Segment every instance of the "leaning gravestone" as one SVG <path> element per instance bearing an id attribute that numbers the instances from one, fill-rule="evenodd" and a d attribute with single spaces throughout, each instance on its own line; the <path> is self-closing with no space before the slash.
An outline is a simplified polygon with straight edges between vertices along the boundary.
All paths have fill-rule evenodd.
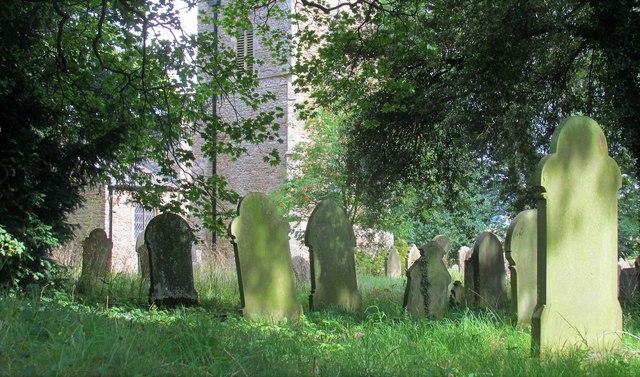
<path id="1" fill-rule="evenodd" d="M 432 240 L 436 242 L 441 246 L 445 253 L 443 260 L 445 266 L 448 266 L 448 260 L 449 252 L 451 247 L 450 240 L 444 235 L 437 235 L 437 236 L 432 239 Z"/>
<path id="2" fill-rule="evenodd" d="M 516 314 L 519 323 L 530 324 L 537 298 L 537 210 L 531 209 L 519 213 L 514 219 L 510 225 L 507 232 L 505 242 L 505 252 L 510 265 L 509 267 L 511 274 L 511 306 L 512 312 Z"/>
<path id="3" fill-rule="evenodd" d="M 420 257 L 420 251 L 417 246 L 414 243 L 411 247 L 407 256 L 407 271 Z"/>
<path id="4" fill-rule="evenodd" d="M 91 231 L 88 237 L 82 242 L 83 252 L 81 276 L 78 285 L 78 291 L 82 293 L 89 294 L 100 292 L 108 277 L 111 269 L 112 247 L 112 241 L 107 236 L 103 229 L 98 228 Z"/>
<path id="5" fill-rule="evenodd" d="M 392 278 L 397 279 L 401 277 L 402 273 L 401 262 L 401 258 L 399 252 L 395 248 L 391 248 L 385 260 L 385 272 L 386 276 Z"/>
<path id="6" fill-rule="evenodd" d="M 195 305 L 198 301 L 198 296 L 194 286 L 191 250 L 194 237 L 190 228 L 186 221 L 179 216 L 171 213 L 163 213 L 153 218 L 149 223 L 144 233 L 144 243 L 148 250 L 150 279 L 149 302 L 158 306 Z"/>
<path id="7" fill-rule="evenodd" d="M 233 242 L 243 317 L 248 319 L 274 322 L 286 319 L 297 321 L 301 314 L 301 307 L 296 300 L 295 283 L 289 244 L 289 224 L 283 217 L 279 215 L 276 208 L 266 195 L 259 193 L 250 193 L 240 201 L 237 212 L 238 216 L 234 218 L 229 228 L 229 233 Z"/>
<path id="8" fill-rule="evenodd" d="M 140 233 L 136 241 L 136 246 L 135 246 L 138 259 L 138 270 L 140 274 L 140 292 L 146 291 L 148 292 L 150 282 L 149 259 L 149 254 L 148 249 L 144 241 L 144 231 Z"/>
<path id="9" fill-rule="evenodd" d="M 422 255 L 407 272 L 407 284 L 405 290 L 404 301 L 403 306 L 408 314 L 415 317 L 426 316 L 430 318 L 439 319 L 443 318 L 447 312 L 449 301 L 449 285 L 451 281 L 450 275 L 443 261 L 444 250 L 436 241 L 432 241 L 421 247 Z"/>
<path id="10" fill-rule="evenodd" d="M 502 308 L 506 306 L 507 302 L 504 260 L 502 245 L 497 237 L 493 234 L 489 232 L 483 232 L 477 238 L 471 256 L 465 263 L 465 287 L 467 290 L 468 299 L 473 307 L 482 308 Z"/>
<path id="11" fill-rule="evenodd" d="M 540 194 L 538 198 L 538 302 L 533 316 L 532 337 L 532 347 L 536 354 L 575 348 L 604 349 L 616 348 L 621 344 L 622 318 L 621 308 L 617 298 L 617 214 L 618 190 L 621 186 L 621 173 L 616 163 L 608 154 L 607 142 L 601 129 L 595 121 L 587 117 L 571 117 L 555 131 L 551 141 L 550 154 L 543 158 L 537 166 L 536 181 Z"/>
<path id="12" fill-rule="evenodd" d="M 305 234 L 305 245 L 309 247 L 311 267 L 311 294 L 309 298 L 310 310 L 317 310 L 328 307 L 333 307 L 349 311 L 358 310 L 361 305 L 361 298 L 357 288 L 354 252 L 356 241 L 352 225 L 345 210 L 332 200 L 323 200 L 316 207 L 309 218 Z"/>

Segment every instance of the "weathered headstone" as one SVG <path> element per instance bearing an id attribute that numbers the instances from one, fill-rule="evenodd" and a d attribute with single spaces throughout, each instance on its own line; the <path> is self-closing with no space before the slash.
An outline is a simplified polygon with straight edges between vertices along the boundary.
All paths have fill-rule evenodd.
<path id="1" fill-rule="evenodd" d="M 425 316 L 436 319 L 443 318 L 447 312 L 449 301 L 449 286 L 451 279 L 449 272 L 443 262 L 444 251 L 440 245 L 435 241 L 431 241 L 420 248 L 422 252 L 422 256 L 412 266 L 407 272 L 407 284 L 405 290 L 404 301 L 403 305 L 408 314 L 412 316 Z"/>
<path id="2" fill-rule="evenodd" d="M 317 310 L 328 307 L 351 311 L 361 308 L 361 298 L 357 288 L 354 251 L 356 243 L 352 225 L 345 210 L 332 200 L 323 200 L 316 207 L 310 216 L 305 234 L 305 244 L 309 247 L 311 267 L 311 294 L 309 298 L 310 310 Z"/>
<path id="3" fill-rule="evenodd" d="M 637 302 L 640 297 L 640 271 L 635 267 L 620 268 L 619 275 L 619 300 L 622 306 L 627 307 L 637 304 Z"/>
<path id="4" fill-rule="evenodd" d="M 414 243 L 411 247 L 407 256 L 407 271 L 420 257 L 420 251 L 417 246 Z"/>
<path id="5" fill-rule="evenodd" d="M 473 251 L 473 249 L 466 246 L 462 246 L 458 251 L 458 261 L 459 269 L 463 276 L 464 278 L 465 268 L 465 263 L 467 259 L 469 259 Z"/>
<path id="6" fill-rule="evenodd" d="M 396 248 L 391 248 L 391 249 L 386 257 L 385 262 L 385 272 L 386 276 L 392 278 L 396 279 L 401 277 L 402 273 L 401 258 L 399 253 Z"/>
<path id="7" fill-rule="evenodd" d="M 287 221 L 280 215 L 268 196 L 260 193 L 250 193 L 241 200 L 237 212 L 238 216 L 234 218 L 229 228 L 229 233 L 233 242 L 241 299 L 242 313 L 245 318 L 254 320 L 279 321 L 286 318 L 295 321 L 299 319 L 302 309 L 296 298 L 295 285 L 288 236 L 290 227 Z"/>
<path id="8" fill-rule="evenodd" d="M 191 249 L 194 238 L 192 231 L 186 221 L 176 214 L 164 213 L 153 218 L 149 223 L 144 233 L 144 243 L 148 249 L 150 278 L 149 302 L 158 306 L 195 305 L 198 301 L 198 296 L 194 286 Z"/>
<path id="9" fill-rule="evenodd" d="M 537 210 L 533 209 L 520 212 L 514 219 L 510 225 L 507 232 L 505 242 L 505 253 L 510 264 L 509 268 L 511 273 L 511 309 L 517 316 L 519 323 L 530 324 L 537 299 Z"/>
<path id="10" fill-rule="evenodd" d="M 574 348 L 603 349 L 617 348 L 621 344 L 622 314 L 617 295 L 617 212 L 618 190 L 621 186 L 621 173 L 616 163 L 608 154 L 607 142 L 599 124 L 587 117 L 571 117 L 555 131 L 551 141 L 550 153 L 540 161 L 536 174 L 536 181 L 540 194 L 538 200 L 538 302 L 534 312 L 532 328 L 532 346 L 535 354 Z"/>
<path id="11" fill-rule="evenodd" d="M 483 232 L 477 238 L 471 256 L 465 263 L 465 279 L 464 283 L 467 290 L 467 299 L 472 307 L 485 308 L 502 308 L 506 306 L 507 302 L 503 249 L 499 239 L 493 234 L 489 232 Z"/>
<path id="12" fill-rule="evenodd" d="M 150 284 L 149 257 L 148 249 L 144 241 L 144 231 L 138 235 L 136 242 L 136 250 L 138 261 L 138 271 L 140 275 L 140 292 L 148 292 Z"/>
<path id="13" fill-rule="evenodd" d="M 107 237 L 106 232 L 102 229 L 98 228 L 91 231 L 88 237 L 82 242 L 83 252 L 81 276 L 78 285 L 78 291 L 82 293 L 89 294 L 100 292 L 108 277 L 111 270 L 112 246 L 112 241 Z"/>
<path id="14" fill-rule="evenodd" d="M 448 260 L 449 252 L 451 247 L 450 240 L 444 235 L 436 235 L 432 240 L 436 242 L 441 246 L 445 253 L 443 259 L 444 264 L 448 267 Z"/>

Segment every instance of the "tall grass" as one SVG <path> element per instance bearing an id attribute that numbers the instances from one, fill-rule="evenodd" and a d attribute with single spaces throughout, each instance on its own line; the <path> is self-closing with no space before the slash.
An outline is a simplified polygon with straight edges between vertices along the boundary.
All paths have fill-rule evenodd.
<path id="1" fill-rule="evenodd" d="M 69 376 L 104 375 L 157 376 L 171 375 L 216 376 L 461 376 L 592 376 L 637 376 L 640 362 L 635 353 L 640 347 L 640 340 L 624 334 L 623 351 L 595 356 L 583 350 L 540 359 L 530 357 L 530 335 L 528 329 L 512 325 L 511 317 L 505 312 L 459 310 L 450 312 L 445 320 L 412 319 L 404 316 L 402 309 L 403 281 L 371 276 L 360 276 L 358 284 L 363 297 L 363 309 L 357 313 L 334 311 L 308 312 L 309 283 L 298 283 L 298 298 L 305 308 L 305 314 L 299 323 L 286 322 L 275 325 L 245 321 L 238 315 L 239 298 L 235 270 L 195 270 L 196 284 L 201 303 L 199 307 L 164 310 L 148 306 L 145 297 L 139 297 L 139 280 L 133 276 L 122 274 L 112 276 L 105 291 L 92 297 L 79 297 L 69 288 L 65 291 L 32 290 L 20 295 L 0 296 L 0 376 L 28 375 Z M 640 310 L 635 308 L 625 316 L 625 331 L 632 335 L 640 332 Z"/>

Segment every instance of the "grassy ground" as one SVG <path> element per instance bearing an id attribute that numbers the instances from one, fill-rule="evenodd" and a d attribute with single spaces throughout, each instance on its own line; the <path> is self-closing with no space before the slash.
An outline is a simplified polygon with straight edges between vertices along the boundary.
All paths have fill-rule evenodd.
<path id="1" fill-rule="evenodd" d="M 245 321 L 237 315 L 239 297 L 235 273 L 222 271 L 197 271 L 196 279 L 202 305 L 196 308 L 181 308 L 167 311 L 147 307 L 137 279 L 124 275 L 115 275 L 110 289 L 95 298 L 78 297 L 70 288 L 66 293 L 35 290 L 16 296 L 0 296 L 0 375 L 76 376 L 101 375 L 160 376 L 164 375 L 223 376 L 507 376 L 638 376 L 640 368 L 640 358 L 635 354 L 640 348 L 640 341 L 632 335 L 640 333 L 640 310 L 625 316 L 624 351 L 595 357 L 580 351 L 562 356 L 538 359 L 530 357 L 530 337 L 528 329 L 512 325 L 512 318 L 505 312 L 451 311 L 444 321 L 412 320 L 402 314 L 403 281 L 361 275 L 359 284 L 365 308 L 355 315 L 332 311 L 308 312 L 309 284 L 300 284 L 297 297 L 304 305 L 305 315 L 300 323 L 263 324 Z"/>

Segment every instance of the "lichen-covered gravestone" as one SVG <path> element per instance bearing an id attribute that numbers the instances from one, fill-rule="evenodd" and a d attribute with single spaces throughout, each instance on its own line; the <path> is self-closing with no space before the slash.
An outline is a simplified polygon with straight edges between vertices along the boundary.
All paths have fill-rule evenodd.
<path id="1" fill-rule="evenodd" d="M 621 343 L 622 315 L 617 296 L 617 213 L 618 191 L 621 186 L 621 173 L 616 163 L 608 154 L 607 142 L 601 129 L 595 121 L 587 117 L 571 117 L 555 131 L 551 141 L 550 153 L 540 161 L 536 174 L 537 185 L 540 193 L 538 201 L 538 302 L 534 313 L 532 327 L 532 346 L 535 354 L 577 348 L 597 350 L 617 348 Z"/>
<path id="2" fill-rule="evenodd" d="M 309 298 L 310 310 L 317 310 L 328 307 L 333 307 L 349 311 L 359 310 L 361 303 L 361 298 L 357 288 L 354 251 L 356 243 L 353 227 L 345 210 L 332 200 L 323 200 L 316 206 L 309 219 L 305 234 L 305 244 L 309 247 L 311 267 L 311 294 Z"/>
<path id="3" fill-rule="evenodd" d="M 444 235 L 436 235 L 432 240 L 436 242 L 441 246 L 445 253 L 443 259 L 445 266 L 448 266 L 448 260 L 449 252 L 451 247 L 450 240 Z"/>
<path id="4" fill-rule="evenodd" d="M 136 246 L 135 246 L 138 259 L 138 271 L 140 275 L 140 292 L 148 291 L 150 282 L 149 259 L 149 253 L 147 247 L 144 242 L 144 231 L 140 233 L 136 241 Z"/>
<path id="5" fill-rule="evenodd" d="M 400 278 L 402 274 L 401 259 L 399 252 L 394 248 L 392 248 L 386 257 L 385 262 L 385 276 L 396 279 Z"/>
<path id="6" fill-rule="evenodd" d="M 414 243 L 411 247 L 407 256 L 407 271 L 420 257 L 420 251 L 417 246 Z"/>
<path id="7" fill-rule="evenodd" d="M 479 308 L 502 308 L 506 306 L 507 302 L 506 286 L 503 249 L 499 239 L 493 234 L 489 232 L 483 232 L 476 239 L 471 257 L 465 263 L 465 279 L 464 283 L 467 290 L 467 298 L 470 302 L 471 306 Z"/>
<path id="8" fill-rule="evenodd" d="M 415 317 L 426 316 L 430 318 L 439 319 L 443 318 L 447 312 L 449 301 L 449 285 L 451 281 L 450 275 L 443 261 L 444 250 L 436 241 L 431 241 L 420 248 L 422 252 L 422 256 L 412 266 L 407 272 L 407 284 L 405 290 L 404 301 L 403 306 L 408 314 Z"/>
<path id="9" fill-rule="evenodd" d="M 505 252 L 510 265 L 511 277 L 511 306 L 512 312 L 516 314 L 519 323 L 530 324 L 537 299 L 537 210 L 531 209 L 519 213 L 514 219 L 510 225 L 507 232 L 505 242 Z"/>
<path id="10" fill-rule="evenodd" d="M 111 270 L 112 246 L 112 241 L 107 237 L 106 232 L 102 229 L 98 228 L 91 231 L 88 237 L 82 242 L 83 250 L 83 254 L 81 275 L 78 286 L 78 291 L 82 293 L 89 294 L 99 293 L 102 289 L 108 277 Z"/>
<path id="11" fill-rule="evenodd" d="M 158 306 L 195 305 L 198 301 L 198 296 L 194 286 L 191 250 L 194 237 L 189 225 L 180 216 L 170 213 L 163 213 L 153 218 L 149 223 L 144 233 L 144 243 L 148 249 L 150 278 L 149 302 Z"/>
<path id="12" fill-rule="evenodd" d="M 266 195 L 259 193 L 250 193 L 241 200 L 237 212 L 238 216 L 234 218 L 229 228 L 229 233 L 233 242 L 240 292 L 242 311 L 243 316 L 248 319 L 275 322 L 285 319 L 297 321 L 302 311 L 300 304 L 296 300 L 295 284 L 288 236 L 290 228 L 288 222 L 278 214 L 276 207 Z"/>

